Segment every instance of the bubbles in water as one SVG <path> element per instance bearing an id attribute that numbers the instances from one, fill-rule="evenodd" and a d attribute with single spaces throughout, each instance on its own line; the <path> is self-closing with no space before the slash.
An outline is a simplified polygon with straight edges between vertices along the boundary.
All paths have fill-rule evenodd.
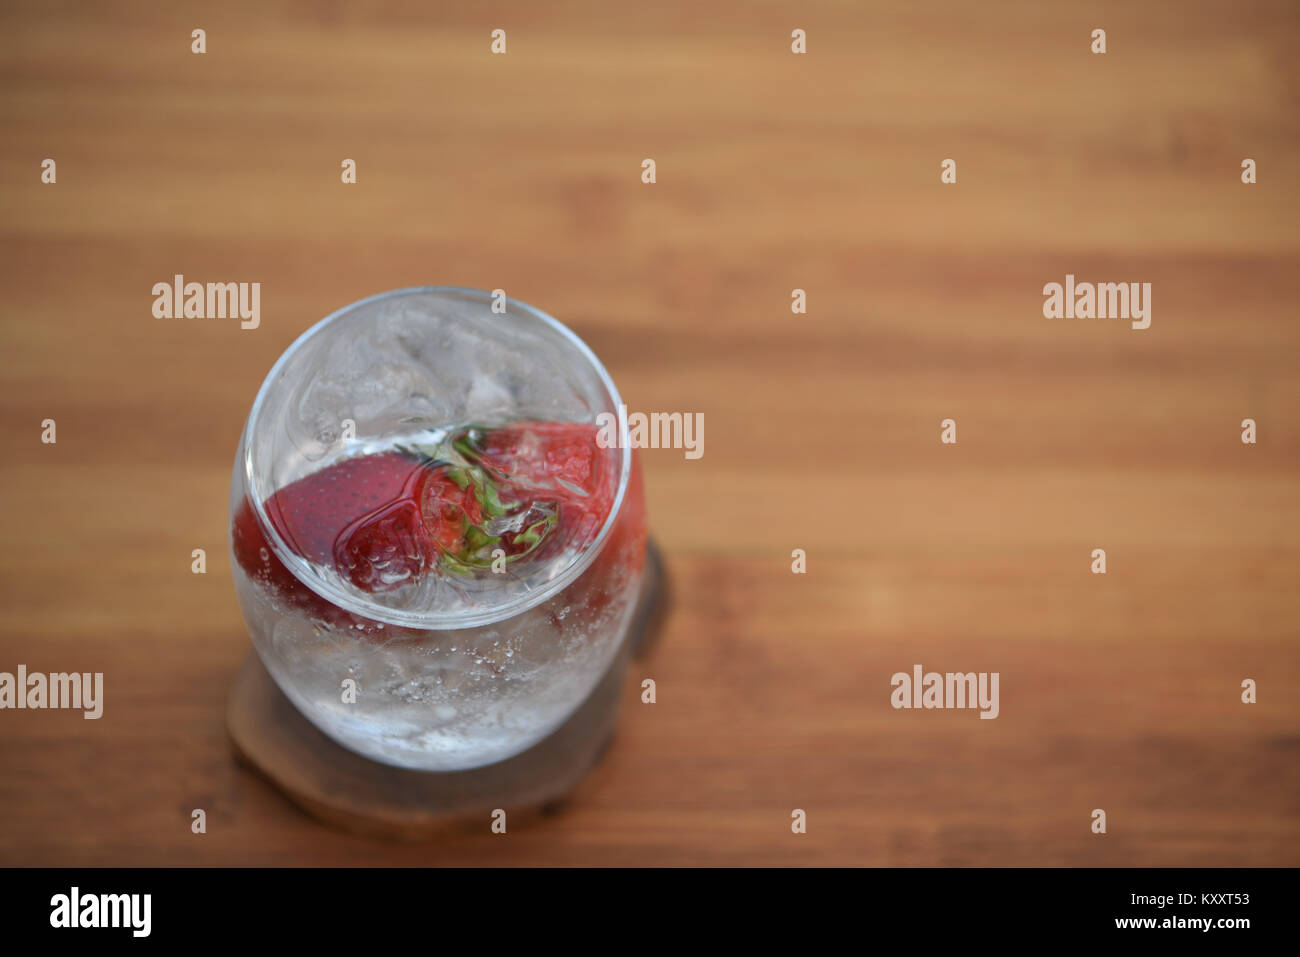
<path id="1" fill-rule="evenodd" d="M 485 629 L 426 632 L 304 611 L 236 570 L 237 588 L 255 643 L 274 676 L 299 707 L 331 735 L 363 753 L 403 765 L 441 770 L 476 766 L 510 756 L 554 728 L 587 694 L 610 661 L 633 592 L 619 587 L 604 612 L 591 612 L 579 602 L 570 614 L 557 598 Z M 590 423 L 610 402 L 601 380 L 566 336 L 511 305 L 506 315 L 491 313 L 491 301 L 453 294 L 396 295 L 355 308 L 322 327 L 290 355 L 264 395 L 250 450 L 259 501 L 340 459 L 381 453 L 415 437 L 435 446 L 464 426 L 532 422 Z M 397 585 L 390 593 L 362 594 L 330 568 L 312 567 L 334 587 L 355 596 L 350 612 L 380 614 L 383 607 L 451 614 L 499 606 L 544 585 L 567 565 L 547 562 L 510 564 L 504 575 L 482 570 L 427 576 L 420 585 Z M 512 513 L 487 532 L 519 534 L 549 519 L 548 502 L 584 491 L 565 484 L 529 498 L 542 504 Z M 356 702 L 340 700 L 340 683 L 345 676 L 357 682 Z M 386 536 L 376 532 L 374 557 L 379 568 Z M 265 547 L 257 553 L 264 564 L 275 558 Z"/>
<path id="2" fill-rule="evenodd" d="M 524 312 L 492 313 L 490 301 L 453 293 L 412 293 L 388 297 L 353 309 L 323 327 L 291 354 L 276 380 L 283 386 L 267 392 L 254 456 L 273 467 L 254 470 L 271 478 L 263 497 L 341 459 L 393 449 L 398 444 L 415 443 L 434 448 L 465 426 L 537 421 L 589 423 L 608 402 L 603 383 L 567 337 Z M 546 584 L 576 557 L 576 552 L 556 553 L 549 568 L 515 564 L 504 573 L 425 574 L 413 563 L 362 552 L 359 559 L 371 560 L 375 588 L 356 588 L 346 570 L 318 566 L 317 575 L 356 597 L 358 611 L 370 604 L 401 611 L 452 614 L 504 605 Z M 492 537 L 532 537 L 556 522 L 554 497 L 539 492 L 534 503 L 490 519 L 482 528 L 484 544 L 473 565 L 490 562 Z M 604 467 L 617 469 L 617 452 L 610 450 Z M 557 492 L 572 495 L 573 489 L 561 483 Z"/>

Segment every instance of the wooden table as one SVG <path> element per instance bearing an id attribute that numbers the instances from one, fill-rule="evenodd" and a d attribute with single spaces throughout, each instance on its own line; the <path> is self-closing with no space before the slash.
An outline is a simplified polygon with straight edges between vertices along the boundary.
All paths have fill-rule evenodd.
<path id="1" fill-rule="evenodd" d="M 404 12 L 389 4 L 207 5 L 200 14 L 144 2 L 0 14 L 3 421 L 0 671 L 103 671 L 107 702 L 99 722 L 69 711 L 0 711 L 0 864 L 447 864 L 1300 865 L 1300 378 L 1299 374 L 1300 217 L 1300 19 L 1292 2 L 948 5 L 947 15 L 909 3 L 705 5 L 677 1 L 626 9 L 590 2 Z M 561 813 L 501 838 L 484 828 L 430 845 L 392 845 L 322 828 L 233 761 L 222 719 L 228 687 L 248 647 L 224 546 L 230 466 L 248 404 L 274 359 L 310 323 L 347 302 L 387 289 L 429 282 L 502 289 L 567 321 L 604 359 L 633 410 L 704 412 L 706 453 L 645 452 L 650 511 L 676 587 L 676 602 L 654 655 L 630 674 L 617 742 Z M 928 670 L 999 672 L 1001 716 L 890 708 L 890 676 L 920 663 Z M 153 318 L 151 286 L 178 273 L 197 281 L 261 281 L 262 324 Z M 1043 318 L 1043 286 L 1070 273 L 1082 280 L 1152 282 L 1152 324 Z M 657 680 L 658 704 L 639 703 L 640 678 Z M 507 55 L 490 54 L 490 30 L 507 29 Z M 792 289 L 807 290 L 808 315 L 791 314 Z M 807 30 L 808 54 L 790 53 L 792 29 Z M 191 834 L 191 809 L 207 810 L 207 834 Z M 957 445 L 940 443 L 942 419 L 958 422 Z M 791 574 L 792 549 L 807 550 L 807 575 Z M 207 574 L 191 574 L 192 549 L 207 549 Z M 1242 679 L 1258 682 L 1258 704 L 1240 702 Z M 1108 53 L 1089 52 L 1095 27 L 1107 29 Z M 57 445 L 39 441 L 44 418 L 57 420 Z M 943 159 L 957 160 L 957 184 L 939 182 Z M 1092 809 L 1107 810 L 1107 834 L 1090 832 Z M 792 809 L 807 811 L 808 833 L 791 834 Z M 1245 417 L 1257 420 L 1258 444 L 1240 442 Z M 1240 182 L 1245 157 L 1258 163 L 1258 184 Z M 56 159 L 56 184 L 41 183 L 42 159 Z M 641 183 L 642 159 L 656 160 L 657 183 Z M 344 158 L 356 160 L 357 184 L 340 182 Z M 191 53 L 191 29 L 202 27 L 208 52 Z M 1109 571 L 1089 572 L 1099 546 Z"/>

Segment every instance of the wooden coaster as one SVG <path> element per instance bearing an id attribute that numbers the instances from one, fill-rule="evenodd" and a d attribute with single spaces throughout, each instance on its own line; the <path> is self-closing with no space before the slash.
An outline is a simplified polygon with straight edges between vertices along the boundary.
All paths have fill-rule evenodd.
<path id="1" fill-rule="evenodd" d="M 506 809 L 510 823 L 552 809 L 598 761 L 613 736 L 625 669 L 631 657 L 646 653 L 667 604 L 667 581 L 657 548 L 650 542 L 641 592 L 630 628 L 610 668 L 588 698 L 564 725 L 522 754 L 486 767 L 456 772 L 429 772 L 398 768 L 371 761 L 335 743 L 306 719 L 279 689 L 254 651 L 248 655 L 234 683 L 227 711 L 227 726 L 237 756 L 310 814 L 326 822 L 354 832 L 397 839 L 420 840 L 454 827 L 488 827 L 494 808 Z"/>

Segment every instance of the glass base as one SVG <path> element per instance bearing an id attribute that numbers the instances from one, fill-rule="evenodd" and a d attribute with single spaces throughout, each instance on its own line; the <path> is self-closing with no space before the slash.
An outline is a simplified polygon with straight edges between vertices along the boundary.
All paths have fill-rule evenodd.
<path id="1" fill-rule="evenodd" d="M 659 551 L 652 540 L 648 545 L 642 587 L 632 621 L 609 668 L 587 699 L 559 729 L 526 751 L 499 763 L 465 771 L 433 772 L 399 768 L 371 761 L 335 743 L 307 720 L 282 693 L 254 651 L 249 653 L 233 686 L 226 723 L 237 755 L 298 805 L 320 820 L 355 832 L 402 839 L 421 839 L 452 827 L 489 828 L 496 809 L 506 810 L 508 827 L 522 818 L 556 812 L 561 801 L 599 760 L 613 737 L 626 667 L 632 658 L 645 655 L 667 604 L 667 581 Z"/>

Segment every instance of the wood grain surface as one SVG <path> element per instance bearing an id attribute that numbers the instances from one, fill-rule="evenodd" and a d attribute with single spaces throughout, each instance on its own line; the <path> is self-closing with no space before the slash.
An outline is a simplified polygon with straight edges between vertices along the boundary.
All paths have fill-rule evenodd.
<path id="1" fill-rule="evenodd" d="M 1300 865 L 1300 324 L 1300 66 L 1300 9 L 1293 3 L 588 3 L 548 4 L 8 4 L 0 15 L 0 417 L 5 443 L 0 475 L 0 671 L 103 671 L 106 702 L 98 722 L 67 711 L 0 711 L 0 864 Z M 677 597 L 656 650 L 632 668 L 615 745 L 560 813 L 496 836 L 483 828 L 421 845 L 349 837 L 318 824 L 233 760 L 222 717 L 230 686 L 248 647 L 224 551 L 230 469 L 243 420 L 266 370 L 301 330 L 341 305 L 387 288 L 436 283 L 504 289 L 568 322 L 601 355 L 633 410 L 704 412 L 705 456 L 650 449 L 644 456 L 652 528 L 665 553 Z M 891 709 L 890 676 L 920 663 L 928 670 L 999 672 L 1001 715 Z M 261 281 L 262 324 L 153 318 L 151 286 L 179 273 L 195 281 Z M 1043 318 L 1042 286 L 1070 273 L 1083 280 L 1152 282 L 1152 324 Z M 657 680 L 658 704 L 639 703 L 640 678 Z M 507 29 L 508 54 L 489 53 L 489 32 Z M 807 289 L 808 315 L 791 314 L 791 289 Z M 957 420 L 958 444 L 939 443 L 941 419 Z M 193 548 L 208 549 L 207 575 L 190 574 Z M 808 30 L 808 54 L 790 53 L 792 29 Z M 191 809 L 206 809 L 208 834 L 191 834 Z M 1095 547 L 1107 549 L 1108 574 L 1089 573 Z M 1107 810 L 1108 833 L 1090 833 L 1092 808 Z M 807 575 L 791 574 L 792 549 L 807 549 Z M 40 443 L 42 419 L 57 420 L 57 445 Z M 1242 679 L 1258 681 L 1258 704 L 1240 702 Z M 1244 417 L 1258 421 L 1258 444 L 1240 442 Z M 957 160 L 958 183 L 939 183 L 944 158 Z M 356 159 L 358 183 L 340 183 L 342 159 Z M 793 808 L 807 810 L 808 833 L 791 834 Z M 1096 27 L 1107 29 L 1108 53 L 1088 50 Z M 1240 182 L 1245 157 L 1258 163 L 1258 184 Z M 42 159 L 57 160 L 57 183 L 41 183 Z M 191 54 L 191 29 L 202 27 L 208 52 Z M 640 182 L 645 157 L 657 160 L 657 183 Z"/>

